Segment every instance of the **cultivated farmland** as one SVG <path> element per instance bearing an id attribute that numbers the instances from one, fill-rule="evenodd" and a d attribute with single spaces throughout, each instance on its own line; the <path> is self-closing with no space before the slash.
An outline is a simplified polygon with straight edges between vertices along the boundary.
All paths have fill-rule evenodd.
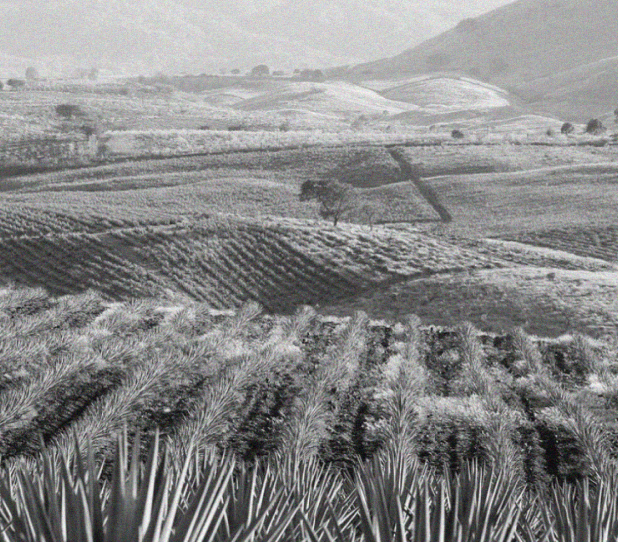
<path id="1" fill-rule="evenodd" d="M 0 473 L 0 535 L 9 540 L 43 540 L 36 523 L 22 521 L 41 494 L 50 526 L 80 523 L 62 511 L 85 507 L 101 533 L 114 531 L 122 501 L 133 511 L 159 506 L 160 518 L 177 510 L 170 536 L 179 536 L 191 516 L 213 518 L 210 540 L 356 542 L 422 539 L 422 526 L 448 516 L 448 528 L 470 542 L 563 542 L 556 519 L 568 508 L 570 525 L 589 525 L 594 502 L 615 502 L 616 382 L 618 271 L 616 264 L 616 147 L 609 136 L 552 136 L 557 119 L 501 118 L 496 104 L 493 118 L 457 120 L 444 114 L 436 127 L 410 125 L 415 108 L 348 85 L 269 86 L 194 94 L 149 95 L 136 83 L 82 94 L 54 89 L 0 95 L 0 105 L 13 111 L 0 119 L 6 135 L 29 118 L 24 134 L 36 142 L 61 132 L 67 141 L 82 137 L 82 119 L 57 119 L 56 103 L 77 103 L 93 127 L 91 155 L 80 162 L 36 156 L 21 169 L 3 168 L 0 189 L 0 457 L 6 476 Z M 300 199 L 304 182 L 344 184 L 348 210 L 334 227 L 320 201 Z M 485 538 L 465 538 L 464 531 L 484 514 L 492 518 Z M 133 496 L 138 485 L 160 488 L 161 500 Z M 474 490 L 486 496 L 473 510 L 458 508 Z M 82 456 L 74 470 L 49 467 Z M 129 454 L 147 459 L 142 470 L 130 466 Z M 427 100 L 433 103 L 442 85 L 431 83 Z M 170 486 L 179 486 L 177 506 L 172 504 Z M 151 439 L 167 453 L 147 452 Z M 360 109 L 339 111 L 351 99 Z M 463 129 L 463 138 L 451 138 L 451 128 Z"/>
<path id="2" fill-rule="evenodd" d="M 400 324 L 372 323 L 363 312 L 346 319 L 322 318 L 306 307 L 291 317 L 265 316 L 251 303 L 234 312 L 215 311 L 208 304 L 177 300 L 148 299 L 123 304 L 107 303 L 94 293 L 52 299 L 42 290 L 5 289 L 0 294 L 0 325 L 2 329 L 0 411 L 0 448 L 5 471 L 22 474 L 15 482 L 2 477 L 3 503 L 14 503 L 2 520 L 8 534 L 28 529 L 15 519 L 34 513 L 34 502 L 22 493 L 27 475 L 44 483 L 47 502 L 55 502 L 74 484 L 93 492 L 89 506 L 112 521 L 131 496 L 117 488 L 125 477 L 136 487 L 160 487 L 161 479 L 184 472 L 175 485 L 189 500 L 216 490 L 238 496 L 239 484 L 255 497 L 276 482 L 274 505 L 254 512 L 274 523 L 290 501 L 297 504 L 282 527 L 290 540 L 314 540 L 307 533 L 349 532 L 342 540 L 372 541 L 371 533 L 393 524 L 390 511 L 369 511 L 362 503 L 389 499 L 424 502 L 429 517 L 446 517 L 450 529 L 464 529 L 468 519 L 458 520 L 459 492 L 482 491 L 483 499 L 469 512 L 484 518 L 498 507 L 513 531 L 525 534 L 562 532 L 553 520 L 570 503 L 574 491 L 583 499 L 591 492 L 586 480 L 608 485 L 615 468 L 609 443 L 617 434 L 613 404 L 616 392 L 615 346 L 580 337 L 551 341 L 533 339 L 520 330 L 505 336 L 482 334 L 468 324 L 452 330 L 422 327 L 413 315 Z M 232 510 L 214 500 L 204 509 L 181 505 L 176 513 L 236 518 L 233 525 L 221 529 L 219 541 L 229 540 L 230 533 L 250 528 L 249 510 L 236 500 Z M 148 439 L 156 430 L 158 442 L 167 449 L 165 469 L 155 470 L 160 460 L 156 449 L 147 453 L 145 471 L 129 470 L 128 438 L 133 434 L 133 458 L 148 450 Z M 84 455 L 83 466 L 62 476 L 58 495 L 51 461 Z M 423 528 L 419 511 L 398 528 L 413 534 Z M 87 514 L 71 519 L 71 533 L 98 520 Z M 62 506 L 37 511 L 68 522 Z M 496 533 L 505 524 L 490 519 L 487 533 Z M 614 486 L 609 485 L 602 506 L 615 497 Z M 96 490 L 91 477 L 109 481 Z M 576 516 L 570 521 L 582 526 L 587 518 Z"/>

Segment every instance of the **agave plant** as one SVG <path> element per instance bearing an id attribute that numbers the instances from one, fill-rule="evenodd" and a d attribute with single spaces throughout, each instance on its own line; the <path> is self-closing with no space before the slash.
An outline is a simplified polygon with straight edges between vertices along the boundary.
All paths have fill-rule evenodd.
<path id="1" fill-rule="evenodd" d="M 574 485 L 565 485 L 555 486 L 552 490 L 549 504 L 544 512 L 544 521 L 549 532 L 548 541 L 553 542 L 613 542 L 618 540 L 618 481 L 615 476 L 607 475 L 595 485 L 587 478 Z"/>
<path id="2" fill-rule="evenodd" d="M 140 443 L 138 437 L 130 454 L 127 436 L 124 432 L 118 441 L 111 481 L 101 483 L 93 452 L 89 449 L 85 463 L 76 453 L 74 469 L 62 453 L 49 453 L 43 458 L 39 475 L 33 479 L 24 471 L 17 472 L 17 482 L 13 484 L 6 473 L 0 481 L 0 521 L 2 525 L 0 539 L 6 542 L 226 542 L 254 542 L 259 532 L 261 541 L 278 542 L 297 510 L 285 505 L 284 490 L 275 491 L 271 484 L 261 483 L 259 477 L 245 469 L 235 471 L 235 461 L 229 457 L 207 461 L 199 476 L 188 477 L 192 458 L 190 453 L 182 465 L 176 466 L 169 461 L 157 434 L 144 463 L 140 461 Z M 17 487 L 16 493 L 11 491 L 11 484 Z"/>
<path id="3" fill-rule="evenodd" d="M 361 468 L 357 484 L 357 492 L 363 540 L 367 542 L 452 542 L 510 542 L 514 540 L 522 508 L 523 490 L 503 471 L 480 467 L 477 463 L 471 463 L 457 475 L 446 474 L 442 478 L 421 468 L 405 466 L 392 456 L 385 462 L 385 469 L 382 475 L 375 468 L 370 472 Z"/>

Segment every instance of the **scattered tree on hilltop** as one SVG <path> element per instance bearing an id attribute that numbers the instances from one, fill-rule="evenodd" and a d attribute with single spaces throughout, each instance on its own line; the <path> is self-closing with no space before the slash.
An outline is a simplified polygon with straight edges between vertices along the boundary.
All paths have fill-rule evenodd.
<path id="1" fill-rule="evenodd" d="M 367 223 L 372 230 L 376 220 L 379 215 L 379 209 L 373 204 L 369 202 L 365 202 L 360 208 L 358 212 L 358 215 L 364 223 Z"/>
<path id="2" fill-rule="evenodd" d="M 235 68 L 231 70 L 231 74 L 235 75 L 239 75 L 240 73 L 240 69 L 236 68 Z"/>
<path id="3" fill-rule="evenodd" d="M 31 66 L 26 69 L 25 75 L 27 80 L 35 80 L 39 79 L 39 74 L 36 68 Z"/>
<path id="4" fill-rule="evenodd" d="M 326 80 L 324 73 L 318 69 L 314 70 L 308 69 L 300 71 L 299 76 L 301 81 L 322 82 Z"/>
<path id="5" fill-rule="evenodd" d="M 605 129 L 601 121 L 598 119 L 594 118 L 589 120 L 586 126 L 586 133 L 593 134 L 598 134 L 604 131 Z"/>
<path id="6" fill-rule="evenodd" d="M 454 139 L 462 139 L 464 138 L 464 134 L 461 130 L 457 129 L 453 129 L 451 133 L 451 137 Z"/>
<path id="7" fill-rule="evenodd" d="M 335 181 L 317 181 L 307 180 L 301 186 L 301 191 L 299 197 L 300 201 L 307 201 L 314 200 L 318 201 L 320 205 L 319 212 L 320 216 L 325 219 L 332 219 L 335 227 L 341 218 L 351 211 L 354 206 L 354 189 L 348 185 Z"/>
<path id="8" fill-rule="evenodd" d="M 270 75 L 270 69 L 265 64 L 261 64 L 259 65 L 254 67 L 251 71 L 251 76 L 256 77 L 265 77 Z"/>
<path id="9" fill-rule="evenodd" d="M 565 122 L 562 126 L 561 129 L 561 133 L 567 135 L 571 134 L 574 130 L 574 126 L 569 122 Z"/>

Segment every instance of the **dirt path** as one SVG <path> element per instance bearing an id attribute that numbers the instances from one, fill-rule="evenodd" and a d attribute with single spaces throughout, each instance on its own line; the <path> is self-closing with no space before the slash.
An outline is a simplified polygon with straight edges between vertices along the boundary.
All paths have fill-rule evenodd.
<path id="1" fill-rule="evenodd" d="M 389 148 L 388 151 L 393 159 L 398 163 L 401 169 L 404 179 L 413 183 L 417 188 L 421 194 L 432 207 L 438 215 L 442 222 L 448 223 L 453 220 L 452 216 L 446 208 L 441 203 L 438 196 L 431 186 L 422 180 L 414 174 L 412 167 L 406 158 L 399 152 L 395 149 Z"/>

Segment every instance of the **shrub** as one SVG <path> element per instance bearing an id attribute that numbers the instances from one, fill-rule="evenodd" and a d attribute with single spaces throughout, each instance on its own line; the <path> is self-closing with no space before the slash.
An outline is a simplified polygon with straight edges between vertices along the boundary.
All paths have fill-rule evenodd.
<path id="1" fill-rule="evenodd" d="M 26 69 L 25 75 L 27 80 L 35 80 L 39 79 L 39 74 L 36 68 L 35 68 L 31 66 Z"/>
<path id="2" fill-rule="evenodd" d="M 464 134 L 461 130 L 457 129 L 453 129 L 451 133 L 451 137 L 454 139 L 462 139 L 464 138 Z"/>
<path id="3" fill-rule="evenodd" d="M 259 65 L 254 67 L 251 71 L 251 76 L 256 77 L 265 77 L 270 75 L 270 69 L 265 64 L 261 64 Z"/>
<path id="4" fill-rule="evenodd" d="M 589 120 L 586 126 L 585 132 L 589 134 L 598 134 L 604 131 L 605 129 L 602 123 L 599 119 L 594 119 L 594 118 Z"/>
<path id="5" fill-rule="evenodd" d="M 97 126 L 91 125 L 82 125 L 79 129 L 86 137 L 90 137 L 99 133 L 99 129 Z"/>
<path id="6" fill-rule="evenodd" d="M 567 135 L 571 134 L 574 130 L 574 126 L 569 122 L 565 122 L 562 126 L 561 129 L 561 133 Z"/>
<path id="7" fill-rule="evenodd" d="M 17 90 L 25 87 L 26 83 L 24 80 L 18 79 L 10 79 L 7 81 L 7 85 L 13 90 Z"/>
<path id="8" fill-rule="evenodd" d="M 305 69 L 300 72 L 299 77 L 300 75 L 300 80 L 305 81 L 318 82 L 322 82 L 326 79 L 324 74 L 320 69 L 313 70 L 309 69 Z"/>
<path id="9" fill-rule="evenodd" d="M 78 105 L 70 104 L 60 104 L 55 107 L 55 111 L 57 115 L 66 119 L 71 119 L 71 118 L 84 116 L 84 113 Z"/>

